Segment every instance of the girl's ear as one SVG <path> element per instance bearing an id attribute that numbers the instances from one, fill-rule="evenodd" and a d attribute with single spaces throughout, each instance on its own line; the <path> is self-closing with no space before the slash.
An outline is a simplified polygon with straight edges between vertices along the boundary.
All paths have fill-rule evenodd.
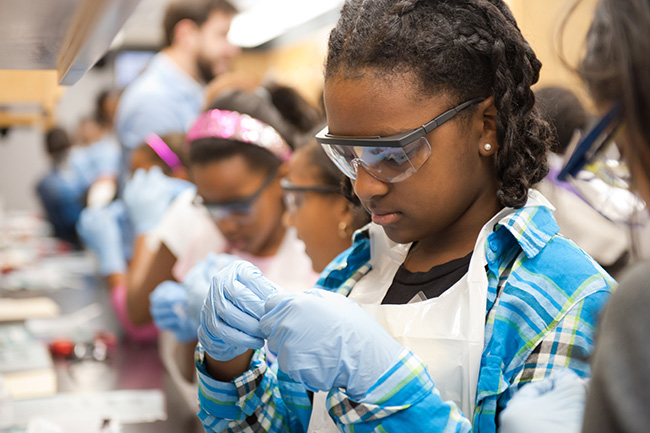
<path id="1" fill-rule="evenodd" d="M 493 97 L 489 97 L 484 101 L 480 103 L 478 109 L 482 122 L 482 132 L 478 142 L 479 149 L 479 153 L 484 156 L 490 156 L 495 154 L 499 148 L 499 144 L 497 138 L 497 117 L 498 111 L 495 106 Z"/>

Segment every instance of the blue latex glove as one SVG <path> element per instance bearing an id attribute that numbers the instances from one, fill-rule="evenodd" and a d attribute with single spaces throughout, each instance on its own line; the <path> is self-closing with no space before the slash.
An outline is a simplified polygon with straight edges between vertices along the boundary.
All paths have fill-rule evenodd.
<path id="1" fill-rule="evenodd" d="M 188 294 L 186 288 L 181 284 L 174 281 L 164 281 L 158 285 L 149 297 L 150 301 L 150 311 L 155 324 L 159 329 L 166 330 L 173 332 L 177 340 L 181 342 L 189 342 L 197 339 L 198 322 L 189 318 L 187 314 L 188 298 Z"/>
<path id="2" fill-rule="evenodd" d="M 188 188 L 193 187 L 191 183 L 181 180 L 165 176 L 160 168 L 156 166 L 148 170 L 140 169 L 136 171 L 133 177 L 125 186 L 123 196 L 128 213 L 135 230 L 136 234 L 142 234 L 151 230 L 156 226 L 175 197 Z"/>
<path id="3" fill-rule="evenodd" d="M 76 225 L 77 232 L 85 245 L 97 255 L 99 264 L 99 271 L 101 275 L 105 276 L 117 273 L 124 273 L 126 269 L 126 260 L 130 245 L 122 227 L 124 222 L 125 210 L 123 204 L 118 200 L 105 207 L 99 208 L 84 208 L 81 213 Z"/>
<path id="4" fill-rule="evenodd" d="M 345 388 L 348 395 L 352 400 L 359 401 L 384 373 L 392 367 L 403 348 L 373 318 L 354 302 L 342 295 L 323 290 L 314 289 L 294 294 L 279 293 L 268 297 L 265 306 L 266 313 L 260 321 L 261 330 L 268 339 L 269 349 L 277 354 L 280 369 L 293 379 L 302 383 L 312 391 L 327 391 L 340 387 Z"/>
<path id="5" fill-rule="evenodd" d="M 224 268 L 231 263 L 240 259 L 235 256 L 227 254 L 219 254 L 209 253 L 206 258 L 199 262 L 188 272 L 183 281 L 183 283 L 188 293 L 188 302 L 187 315 L 190 319 L 194 320 L 198 327 L 200 321 L 201 311 L 206 297 L 209 291 L 212 279 L 215 276 Z"/>
<path id="6" fill-rule="evenodd" d="M 513 396 L 499 416 L 501 428 L 499 433 L 579 433 L 581 429 L 586 396 L 586 380 L 581 379 L 576 373 L 569 369 L 563 369 L 540 381 L 526 385 Z"/>
<path id="7" fill-rule="evenodd" d="M 250 348 L 256 349 L 264 346 L 264 336 L 260 329 L 259 319 L 264 315 L 266 298 L 279 290 L 274 284 L 262 276 L 258 268 L 246 261 L 238 260 L 228 265 L 212 279 L 209 292 L 202 307 L 200 325 L 198 335 L 199 341 L 210 357 L 220 361 L 228 361 L 240 355 Z"/>

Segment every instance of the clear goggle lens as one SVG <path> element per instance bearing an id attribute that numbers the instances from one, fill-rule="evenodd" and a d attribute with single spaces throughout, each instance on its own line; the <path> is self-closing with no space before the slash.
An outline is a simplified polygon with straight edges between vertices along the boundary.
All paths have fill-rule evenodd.
<path id="1" fill-rule="evenodd" d="M 325 151 L 330 158 L 343 173 L 352 179 L 356 179 L 359 165 L 371 175 L 382 182 L 395 183 L 405 180 L 418 171 L 431 155 L 431 147 L 426 137 L 422 137 L 402 147 L 392 147 L 358 146 L 322 144 Z"/>
<path id="2" fill-rule="evenodd" d="M 253 206 L 232 206 L 234 207 L 215 205 L 209 205 L 204 205 L 213 221 L 220 221 L 226 219 L 245 219 L 251 216 L 253 212 Z"/>

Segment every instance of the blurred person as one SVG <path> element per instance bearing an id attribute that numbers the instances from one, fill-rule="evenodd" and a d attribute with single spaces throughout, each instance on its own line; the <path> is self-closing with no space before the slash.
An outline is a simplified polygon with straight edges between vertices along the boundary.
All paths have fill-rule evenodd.
<path id="1" fill-rule="evenodd" d="M 562 234 L 573 240 L 591 256 L 596 259 L 609 273 L 619 271 L 623 267 L 629 255 L 629 231 L 624 225 L 609 220 L 586 202 L 571 183 L 557 179 L 566 158 L 565 153 L 575 134 L 584 133 L 590 123 L 590 116 L 578 98 L 571 90 L 561 87 L 544 87 L 535 91 L 535 103 L 541 115 L 551 126 L 553 144 L 549 153 L 549 174 L 535 188 L 544 194 L 555 208 L 554 214 Z"/>
<path id="2" fill-rule="evenodd" d="M 281 180 L 287 212 L 285 221 L 287 225 L 295 227 L 298 238 L 305 243 L 305 251 L 311 260 L 314 271 L 321 272 L 337 256 L 352 245 L 352 233 L 370 222 L 370 217 L 361 205 L 357 197 L 350 191 L 350 199 L 346 198 L 343 193 L 346 178 L 335 166 L 318 143 L 314 140 L 296 150 L 292 155 L 287 176 Z"/>
<path id="3" fill-rule="evenodd" d="M 95 253 L 98 259 L 99 272 L 105 279 L 106 285 L 110 291 L 111 303 L 118 319 L 129 338 L 139 341 L 149 341 L 157 337 L 157 332 L 154 326 L 135 326 L 129 319 L 126 313 L 127 274 L 136 273 L 147 264 L 150 256 L 145 247 L 143 225 L 154 225 L 175 196 L 192 185 L 187 181 L 187 173 L 183 165 L 185 161 L 184 150 L 184 136 L 180 134 L 169 134 L 162 137 L 151 134 L 145 143 L 132 153 L 132 167 L 137 171 L 132 182 L 145 183 L 148 191 L 148 202 L 130 205 L 148 207 L 147 220 L 143 220 L 142 211 L 138 213 L 139 219 L 132 220 L 133 209 L 126 206 L 122 200 L 116 200 L 105 206 L 88 207 L 83 210 L 77 226 L 77 230 L 85 245 Z M 130 188 L 126 187 L 124 200 L 128 203 L 131 199 Z M 174 182 L 174 178 L 182 180 Z"/>
<path id="4" fill-rule="evenodd" d="M 206 431 L 333 432 L 337 431 L 372 432 L 434 431 L 495 433 L 501 427 L 497 416 L 525 384 L 567 367 L 582 377 L 590 375 L 586 356 L 592 349 L 594 323 L 615 282 L 591 257 L 560 233 L 550 206 L 540 193 L 529 188 L 546 176 L 550 130 L 535 110 L 532 86 L 538 81 L 541 64 L 520 31 L 506 1 L 347 0 L 329 39 L 324 90 L 328 126 L 315 136 L 334 163 L 351 180 L 356 195 L 371 214 L 372 224 L 355 235 L 353 247 L 326 266 L 314 289 L 288 294 L 248 262 L 232 262 L 214 278 L 202 310 L 197 361 L 202 421 Z M 267 367 L 265 344 L 277 357 L 277 365 Z"/>
<path id="5" fill-rule="evenodd" d="M 75 228 L 75 225 L 84 206 L 85 191 L 79 187 L 79 182 L 75 173 L 69 166 L 69 156 L 72 144 L 68 134 L 64 129 L 57 127 L 47 131 L 44 137 L 45 150 L 50 160 L 50 172 L 39 180 L 36 187 L 36 191 L 48 219 L 54 231 L 54 236 L 67 242 L 76 249 L 81 247 Z"/>
<path id="6" fill-rule="evenodd" d="M 95 108 L 97 120 L 102 125 L 109 131 L 113 131 L 115 115 L 118 107 L 119 99 L 122 92 L 114 89 L 105 89 L 100 92 L 96 99 Z"/>
<path id="7" fill-rule="evenodd" d="M 647 207 L 641 209 L 650 199 L 650 61 L 650 2 L 643 0 L 599 0 L 586 40 L 586 50 L 578 66 L 578 72 L 594 101 L 600 119 L 577 146 L 561 173 L 568 178 L 577 176 L 581 170 L 588 169 L 604 181 L 621 188 L 629 188 L 639 196 L 639 210 L 647 218 Z M 643 261 L 628 269 L 608 304 L 598 324 L 596 345 L 591 361 L 592 375 L 586 395 L 586 406 L 581 404 L 569 418 L 566 413 L 557 414 L 553 422 L 543 423 L 535 415 L 548 409 L 553 402 L 564 399 L 568 389 L 581 390 L 582 394 L 569 403 L 573 405 L 585 402 L 584 384 L 572 381 L 550 380 L 539 383 L 526 397 L 518 400 L 516 410 L 502 415 L 514 423 L 513 429 L 503 433 L 554 431 L 558 433 L 639 433 L 650 431 L 650 415 L 647 410 L 647 403 L 650 399 L 650 375 L 646 368 L 650 360 L 650 289 L 650 263 Z M 621 159 L 608 159 L 617 149 Z"/>
<path id="8" fill-rule="evenodd" d="M 178 197 L 160 223 L 151 233 L 149 241 L 150 249 L 157 251 L 146 277 L 133 286 L 129 294 L 129 312 L 134 322 L 143 324 L 152 321 L 149 309 L 149 295 L 157 285 L 166 280 L 182 281 L 187 272 L 210 252 L 235 254 L 241 257 L 256 257 L 272 256 L 286 234 L 290 238 L 295 235 L 293 229 L 286 231 L 281 222 L 284 206 L 279 179 L 283 177 L 279 171 L 286 170 L 286 161 L 280 160 L 264 149 L 250 150 L 259 148 L 247 143 L 240 147 L 234 146 L 241 141 L 221 139 L 207 140 L 198 140 L 198 147 L 193 142 L 189 143 L 189 161 L 190 176 L 197 187 L 197 191 L 188 191 Z M 304 108 L 302 97 L 297 93 L 284 101 L 283 112 L 277 108 L 272 97 L 274 90 L 270 91 L 263 87 L 257 87 L 252 91 L 236 88 L 222 91 L 211 104 L 212 108 L 247 115 L 271 127 L 287 144 L 287 149 L 293 149 L 305 140 L 306 134 L 323 120 L 304 110 L 306 118 L 311 120 L 302 122 L 295 114 L 301 112 L 293 108 L 294 104 Z M 273 187 L 277 183 L 280 194 L 278 204 L 263 212 L 254 212 L 251 218 L 214 218 L 205 206 L 198 205 L 196 196 L 205 190 L 209 197 L 226 194 L 219 182 L 227 180 L 214 177 L 220 164 L 232 169 L 238 181 L 254 184 L 259 171 L 278 170 L 277 176 L 268 176 L 269 184 L 259 192 L 259 196 L 264 197 L 277 189 Z M 220 118 L 215 114 L 214 129 L 224 128 L 230 119 L 227 114 Z M 236 167 L 222 162 L 229 159 L 238 160 Z M 228 192 L 245 191 L 246 183 Z M 237 115 L 232 114 L 232 122 L 237 121 Z M 250 209 L 255 209 L 256 195 Z M 287 245 L 294 245 L 293 241 L 287 240 Z"/>
<path id="9" fill-rule="evenodd" d="M 218 95 L 208 111 L 200 116 L 187 134 L 190 158 L 190 173 L 197 190 L 179 196 L 161 222 L 151 234 L 151 238 L 158 241 L 159 249 L 142 284 L 129 287 L 128 306 L 129 314 L 137 324 L 153 321 L 171 333 L 163 333 L 160 345 L 164 364 L 190 406 L 196 409 L 196 386 L 193 382 L 193 356 L 200 309 L 190 310 L 189 305 L 201 305 L 210 285 L 194 286 L 187 279 L 202 281 L 190 277 L 192 269 L 204 267 L 211 273 L 216 266 L 202 265 L 211 251 L 223 258 L 224 253 L 251 261 L 267 271 L 270 276 L 293 290 L 301 290 L 312 285 L 318 276 L 312 270 L 302 242 L 296 238 L 295 230 L 283 227 L 284 202 L 280 179 L 286 174 L 288 157 L 306 133 L 285 118 L 285 112 L 279 112 L 266 88 L 257 88 L 251 92 L 239 89 L 225 90 Z M 204 218 L 195 219 L 197 209 Z M 207 216 L 209 227 L 204 224 Z"/>
<path id="10" fill-rule="evenodd" d="M 130 151 L 143 142 L 149 133 L 164 134 L 171 132 L 184 133 L 202 110 L 204 101 L 204 85 L 217 76 L 228 71 L 231 62 L 240 49 L 231 45 L 227 38 L 231 22 L 237 11 L 233 5 L 226 0 L 178 0 L 169 4 L 165 12 L 163 23 L 165 46 L 151 61 L 142 74 L 129 85 L 121 96 L 116 115 L 116 132 L 125 153 L 124 157 L 127 162 Z"/>
<path id="11" fill-rule="evenodd" d="M 534 90 L 536 106 L 543 118 L 548 121 L 551 128 L 552 142 L 550 150 L 553 154 L 560 155 L 564 155 L 576 131 L 584 132 L 590 122 L 590 115 L 587 111 L 578 97 L 570 89 L 558 86 L 546 86 Z"/>
<path id="12" fill-rule="evenodd" d="M 96 113 L 94 116 L 82 118 L 79 123 L 77 134 L 78 144 L 70 154 L 70 166 L 75 171 L 80 183 L 79 188 L 87 191 L 86 206 L 105 206 L 117 196 L 118 177 L 120 169 L 121 153 L 119 145 L 115 140 L 110 127 L 100 122 Z"/>

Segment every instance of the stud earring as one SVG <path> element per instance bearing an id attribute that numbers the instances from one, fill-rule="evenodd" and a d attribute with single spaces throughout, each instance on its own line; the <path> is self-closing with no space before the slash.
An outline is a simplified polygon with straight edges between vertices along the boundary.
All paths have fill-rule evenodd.
<path id="1" fill-rule="evenodd" d="M 338 224 L 338 228 L 339 236 L 341 239 L 345 239 L 348 238 L 347 230 L 348 226 L 346 222 L 342 221 Z"/>
<path id="2" fill-rule="evenodd" d="M 489 143 L 485 143 L 484 146 L 483 145 L 485 151 L 488 152 L 492 150 L 492 145 Z"/>

